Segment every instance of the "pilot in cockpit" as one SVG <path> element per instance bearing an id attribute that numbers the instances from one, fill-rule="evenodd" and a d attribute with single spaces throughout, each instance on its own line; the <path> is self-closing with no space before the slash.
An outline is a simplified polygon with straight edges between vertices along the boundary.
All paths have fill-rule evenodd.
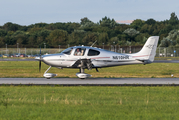
<path id="1" fill-rule="evenodd" d="M 77 49 L 75 53 L 76 56 L 81 56 L 81 54 L 80 49 Z"/>

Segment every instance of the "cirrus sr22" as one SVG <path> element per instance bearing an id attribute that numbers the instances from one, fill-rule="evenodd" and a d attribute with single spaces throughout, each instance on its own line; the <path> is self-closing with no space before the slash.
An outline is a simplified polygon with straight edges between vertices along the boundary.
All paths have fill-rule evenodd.
<path id="1" fill-rule="evenodd" d="M 60 53 L 56 54 L 40 55 L 40 57 L 36 57 L 35 59 L 39 60 L 39 70 L 41 67 L 41 61 L 50 66 L 45 72 L 43 76 L 48 79 L 58 75 L 51 73 L 47 73 L 50 69 L 52 67 L 61 68 L 59 69 L 66 68 L 76 68 L 80 70 L 78 71 L 80 72 L 76 73 L 76 76 L 82 79 L 87 78 L 92 76 L 89 74 L 84 73 L 85 68 L 86 69 L 90 70 L 94 68 L 98 73 L 98 68 L 108 67 L 125 65 L 140 64 L 148 64 L 153 62 L 156 54 L 156 50 L 159 38 L 159 36 L 152 36 L 148 38 L 148 39 L 141 50 L 139 52 L 131 54 L 123 54 L 105 50 L 103 49 L 93 47 L 85 46 L 78 46 L 70 47 L 66 49 Z"/>

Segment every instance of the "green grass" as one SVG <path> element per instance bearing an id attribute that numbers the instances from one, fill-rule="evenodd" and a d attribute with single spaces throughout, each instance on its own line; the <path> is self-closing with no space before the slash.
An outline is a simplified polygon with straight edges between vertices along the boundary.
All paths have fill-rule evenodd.
<path id="1" fill-rule="evenodd" d="M 30 86 L 32 87 L 24 86 L 0 86 L 0 119 L 4 120 L 7 119 L 11 120 L 16 119 L 51 119 L 75 120 L 84 119 L 93 120 L 98 119 L 105 120 L 119 120 L 119 119 L 123 120 L 130 119 L 134 120 L 138 119 L 151 120 L 165 120 L 172 119 L 174 120 L 179 118 L 179 113 L 178 115 L 179 107 L 179 87 L 166 86 L 160 87 L 91 87 L 90 86 L 86 87 L 81 86 L 75 87 L 64 87 Z M 172 73 L 175 77 L 179 77 L 179 64 L 175 63 L 152 63 L 154 64 L 142 65 L 134 65 L 122 66 L 106 68 L 99 69 L 100 72 L 96 72 L 94 69 L 90 71 L 86 70 L 86 73 L 92 74 L 94 78 L 95 77 L 164 77 L 170 77 Z M 43 77 L 43 72 L 39 73 L 38 70 L 38 61 L 0 61 L 0 77 Z M 66 69 L 60 70 L 56 68 L 52 68 L 49 72 L 58 74 L 58 77 L 76 77 L 75 75 L 78 71 L 78 69 Z M 49 67 L 42 63 L 42 71 L 44 71 Z"/>
<path id="2" fill-rule="evenodd" d="M 61 119 L 65 120 L 70 119 L 77 120 L 82 119 L 82 120 L 86 119 L 91 120 L 99 119 L 104 120 L 104 119 L 109 120 L 120 120 L 118 119 L 124 120 L 128 119 L 133 120 L 139 119 L 150 120 L 175 120 L 179 118 L 179 113 L 178 115 L 179 107 L 179 87 L 163 86 L 165 87 L 81 87 L 41 87 L 32 86 L 30 87 L 26 86 L 16 87 L 13 86 L 7 87 L 0 86 L 0 91 L 0 115 L 0 119 L 11 119 L 9 120 L 18 119 Z"/>
<path id="3" fill-rule="evenodd" d="M 129 77 L 150 78 L 159 77 L 159 78 L 166 77 L 171 77 L 171 73 L 172 75 L 173 73 L 174 77 L 179 77 L 179 64 L 177 63 L 151 63 L 153 64 L 141 65 L 143 64 L 133 65 L 119 66 L 115 67 L 111 67 L 99 69 L 99 73 L 98 71 L 97 73 L 95 69 L 91 70 L 85 70 L 85 72 L 92 75 L 92 77 L 101 77 L 105 78 L 112 77 L 122 78 Z M 0 77 L 43 77 L 43 73 L 46 71 L 49 66 L 48 66 L 43 63 L 42 64 L 42 69 L 40 74 L 38 66 L 39 62 L 37 61 L 0 61 Z M 57 74 L 57 77 L 76 77 L 76 73 L 80 71 L 77 69 L 70 69 L 64 68 L 63 70 L 56 68 L 51 68 L 49 72 Z"/>

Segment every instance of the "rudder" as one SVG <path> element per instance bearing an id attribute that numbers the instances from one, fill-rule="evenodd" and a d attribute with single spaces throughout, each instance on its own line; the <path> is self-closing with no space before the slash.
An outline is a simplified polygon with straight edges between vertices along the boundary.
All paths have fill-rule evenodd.
<path id="1" fill-rule="evenodd" d="M 137 53 L 133 54 L 134 57 L 139 60 L 147 60 L 149 62 L 153 62 L 154 60 L 154 58 L 156 54 L 157 45 L 158 45 L 159 36 L 152 36 L 148 38 L 148 39 L 141 50 Z"/>

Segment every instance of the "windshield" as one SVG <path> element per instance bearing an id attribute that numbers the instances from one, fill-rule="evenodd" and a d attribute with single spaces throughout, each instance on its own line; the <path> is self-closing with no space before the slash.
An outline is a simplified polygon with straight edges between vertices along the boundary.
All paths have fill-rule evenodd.
<path id="1" fill-rule="evenodd" d="M 73 49 L 74 48 L 68 48 L 64 50 L 61 52 L 68 55 L 70 55 Z"/>

